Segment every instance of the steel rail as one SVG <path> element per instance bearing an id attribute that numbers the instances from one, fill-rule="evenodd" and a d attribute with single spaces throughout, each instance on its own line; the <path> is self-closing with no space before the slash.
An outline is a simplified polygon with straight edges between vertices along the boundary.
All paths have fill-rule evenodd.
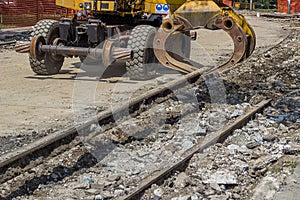
<path id="1" fill-rule="evenodd" d="M 124 104 L 117 105 L 114 109 L 110 109 L 103 111 L 96 116 L 80 124 L 74 125 L 64 130 L 59 131 L 46 136 L 30 144 L 12 152 L 7 153 L 1 156 L 0 157 L 0 172 L 6 166 L 10 165 L 17 161 L 25 158 L 46 147 L 58 142 L 63 139 L 73 135 L 77 135 L 80 130 L 83 130 L 93 124 L 101 122 L 103 120 L 118 116 L 122 116 L 126 114 L 129 108 L 139 105 L 148 100 L 160 94 L 169 90 L 175 90 L 185 85 L 189 82 L 194 83 L 204 74 L 211 68 L 205 67 L 198 70 L 183 76 L 166 84 L 158 86 L 158 87 L 130 100 Z"/>
<path id="2" fill-rule="evenodd" d="M 206 149 L 215 143 L 224 141 L 234 130 L 240 128 L 252 118 L 256 113 L 260 112 L 267 106 L 268 106 L 271 100 L 263 100 L 243 115 L 237 118 L 233 123 L 228 125 L 223 129 L 212 134 L 205 138 L 203 142 L 197 144 L 185 152 L 183 158 L 169 166 L 166 167 L 148 176 L 139 183 L 137 184 L 140 185 L 126 196 L 119 199 L 123 200 L 127 200 L 136 199 L 147 189 L 153 184 L 159 182 L 166 177 L 176 170 L 180 170 L 180 169 L 185 163 L 191 159 L 193 155 L 197 153 L 202 153 Z"/>

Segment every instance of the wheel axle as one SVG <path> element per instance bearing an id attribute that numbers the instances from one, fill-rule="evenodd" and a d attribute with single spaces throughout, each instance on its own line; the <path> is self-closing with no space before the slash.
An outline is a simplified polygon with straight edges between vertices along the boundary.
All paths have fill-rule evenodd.
<path id="1" fill-rule="evenodd" d="M 45 39 L 41 36 L 37 36 L 32 39 L 29 52 L 31 57 L 37 60 L 42 60 L 45 56 L 45 54 L 51 54 L 55 57 L 56 56 L 86 56 L 90 55 L 101 60 L 106 67 L 117 60 L 125 60 L 123 61 L 129 60 L 133 58 L 133 52 L 131 49 L 125 48 L 116 47 L 114 41 L 108 40 L 104 43 L 103 48 L 98 48 L 72 47 L 64 46 L 58 43 L 55 45 L 46 45 Z"/>

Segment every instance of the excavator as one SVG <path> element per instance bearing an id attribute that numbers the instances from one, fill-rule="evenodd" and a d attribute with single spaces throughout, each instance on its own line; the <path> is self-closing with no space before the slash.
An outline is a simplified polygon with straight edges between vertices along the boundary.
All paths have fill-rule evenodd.
<path id="1" fill-rule="evenodd" d="M 83 64 L 88 56 L 99 61 L 106 67 L 117 61 L 126 61 L 126 70 L 130 79 L 145 80 L 155 76 L 155 69 L 150 63 L 156 63 L 185 74 L 198 70 L 197 63 L 189 59 L 191 50 L 191 41 L 197 38 L 196 30 L 202 28 L 212 30 L 222 29 L 232 38 L 234 48 L 232 58 L 216 68 L 228 68 L 248 58 L 254 50 L 256 41 L 255 33 L 244 17 L 226 5 L 220 0 L 88 0 L 56 0 L 56 5 L 76 10 L 78 12 L 70 17 L 62 17 L 60 21 L 52 20 L 41 20 L 33 27 L 31 43 L 16 44 L 16 51 L 22 53 L 29 53 L 29 60 L 31 68 L 37 75 L 51 75 L 59 73 L 63 65 L 65 57 L 79 57 Z"/>

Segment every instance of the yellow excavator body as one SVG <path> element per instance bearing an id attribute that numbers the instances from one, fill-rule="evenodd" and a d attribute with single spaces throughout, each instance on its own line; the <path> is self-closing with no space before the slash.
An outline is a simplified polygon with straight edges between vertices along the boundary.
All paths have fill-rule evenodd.
<path id="1" fill-rule="evenodd" d="M 124 59 L 129 59 L 131 55 L 133 60 L 127 62 L 127 69 L 134 74 L 134 78 L 147 77 L 145 74 L 152 70 L 146 68 L 146 64 L 153 61 L 158 62 L 166 67 L 179 71 L 183 73 L 188 73 L 197 70 L 197 67 L 193 61 L 189 60 L 191 40 L 197 38 L 192 31 L 201 28 L 213 30 L 220 29 L 224 30 L 232 39 L 234 46 L 234 51 L 232 57 L 218 68 L 227 68 L 248 58 L 254 50 L 256 42 L 255 34 L 253 30 L 246 20 L 244 16 L 238 14 L 220 0 L 56 0 L 56 4 L 60 6 L 72 9 L 77 10 L 78 14 L 71 19 L 67 18 L 63 18 L 59 24 L 53 38 L 42 38 L 37 35 L 30 44 L 18 46 L 15 51 L 22 52 L 30 52 L 30 63 L 34 72 L 45 75 L 59 72 L 64 56 L 78 56 L 82 58 L 87 57 L 88 52 L 93 52 L 99 56 L 105 63 L 109 63 L 113 58 Z M 170 47 L 181 50 L 171 54 L 168 49 Z M 101 51 L 97 50 L 96 46 L 101 44 L 105 42 Z M 38 28 L 37 33 L 44 31 L 38 26 L 34 26 Z M 52 22 L 48 21 L 40 24 L 48 24 L 49 27 Z M 107 38 L 116 38 L 112 41 L 106 42 Z M 49 35 L 50 28 L 44 35 Z M 56 60 L 60 60 L 60 64 L 56 64 Z M 136 59 L 133 55 L 139 55 Z M 39 64 L 42 61 L 47 64 Z M 99 52 L 103 52 L 100 57 Z M 117 46 L 122 48 L 114 48 Z M 157 59 L 150 59 L 153 57 Z"/>
<path id="2" fill-rule="evenodd" d="M 56 0 L 56 5 L 67 8 L 76 10 L 80 10 L 81 8 L 79 6 L 80 2 L 82 4 L 86 1 L 82 0 Z"/>

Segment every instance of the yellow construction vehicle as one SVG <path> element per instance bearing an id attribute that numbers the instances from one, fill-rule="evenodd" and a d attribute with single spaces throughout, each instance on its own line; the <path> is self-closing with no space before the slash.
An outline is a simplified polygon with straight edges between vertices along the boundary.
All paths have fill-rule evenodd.
<path id="1" fill-rule="evenodd" d="M 65 57 L 80 57 L 82 61 L 88 56 L 100 60 L 105 67 L 117 60 L 126 60 L 126 66 L 128 74 L 131 79 L 147 79 L 155 75 L 154 70 L 149 63 L 159 63 L 167 67 L 184 73 L 188 73 L 198 69 L 196 64 L 189 59 L 191 44 L 191 40 L 197 38 L 193 30 L 204 28 L 212 30 L 222 29 L 232 37 L 234 45 L 234 51 L 232 57 L 220 67 L 229 67 L 249 57 L 255 48 L 255 35 L 253 30 L 242 15 L 237 14 L 220 0 L 113 0 L 56 0 L 57 5 L 77 10 L 79 12 L 72 18 L 62 17 L 61 21 L 47 20 L 39 21 L 33 28 L 31 44 L 16 45 L 16 52 L 30 52 L 29 60 L 32 70 L 36 73 L 42 75 L 49 75 L 58 73 L 62 67 Z"/>

